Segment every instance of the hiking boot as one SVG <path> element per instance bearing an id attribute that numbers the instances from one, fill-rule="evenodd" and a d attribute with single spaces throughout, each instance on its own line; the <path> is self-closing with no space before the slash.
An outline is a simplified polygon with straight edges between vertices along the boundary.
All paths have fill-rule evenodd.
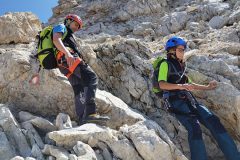
<path id="1" fill-rule="evenodd" d="M 108 116 L 101 116 L 97 114 L 90 114 L 92 115 L 88 115 L 83 121 L 83 123 L 93 123 L 101 125 L 106 125 L 107 121 L 111 120 L 110 119 Z"/>

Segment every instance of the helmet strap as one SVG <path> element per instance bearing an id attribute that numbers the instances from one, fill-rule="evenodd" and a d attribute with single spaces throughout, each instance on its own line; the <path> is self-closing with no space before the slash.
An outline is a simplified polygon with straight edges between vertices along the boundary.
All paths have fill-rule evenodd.
<path id="1" fill-rule="evenodd" d="M 65 26 L 69 28 L 70 30 L 71 28 L 70 27 L 71 23 L 75 20 L 67 19 L 66 22 Z"/>

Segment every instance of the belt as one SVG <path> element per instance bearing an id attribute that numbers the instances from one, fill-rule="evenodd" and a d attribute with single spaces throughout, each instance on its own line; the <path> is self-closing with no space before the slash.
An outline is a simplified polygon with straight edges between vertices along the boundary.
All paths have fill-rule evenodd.
<path id="1" fill-rule="evenodd" d="M 183 91 L 177 91 L 173 92 L 169 91 L 164 91 L 163 96 L 164 99 L 167 99 L 171 101 L 172 100 L 183 99 L 187 99 L 188 98 L 185 92 Z"/>

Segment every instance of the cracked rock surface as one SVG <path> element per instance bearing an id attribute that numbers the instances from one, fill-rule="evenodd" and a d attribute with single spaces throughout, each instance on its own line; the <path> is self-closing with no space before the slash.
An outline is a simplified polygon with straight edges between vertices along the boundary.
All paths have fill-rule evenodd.
<path id="1" fill-rule="evenodd" d="M 53 14 L 46 25 L 61 23 L 68 12 L 80 15 L 84 22 L 84 28 L 75 34 L 79 49 L 87 63 L 93 68 L 99 78 L 99 84 L 96 96 L 97 109 L 100 114 L 109 116 L 111 120 L 104 127 L 93 124 L 77 125 L 73 99 L 73 91 L 67 80 L 57 69 L 49 71 L 45 70 L 40 72 L 41 76 L 40 86 L 31 86 L 28 82 L 32 74 L 32 63 L 31 54 L 35 49 L 34 36 L 42 27 L 40 22 L 32 13 L 9 13 L 0 17 L 0 104 L 0 160 L 10 159 L 15 160 L 69 159 L 73 160 L 82 159 L 113 160 L 185 160 L 190 159 L 190 154 L 187 137 L 187 130 L 177 121 L 175 117 L 164 110 L 158 97 L 151 93 L 151 61 L 156 55 L 163 54 L 164 45 L 171 36 L 176 35 L 186 38 L 189 48 L 185 55 L 188 67 L 187 71 L 193 82 L 205 84 L 212 80 L 218 80 L 218 88 L 213 91 L 195 91 L 194 93 L 200 102 L 204 104 L 218 116 L 240 149 L 240 106 L 239 59 L 240 51 L 239 47 L 240 37 L 240 4 L 238 0 L 138 0 L 100 0 L 96 1 L 84 0 L 59 0 L 59 5 L 53 8 Z M 205 142 L 209 160 L 225 160 L 224 156 L 208 130 L 202 126 L 203 138 Z"/>

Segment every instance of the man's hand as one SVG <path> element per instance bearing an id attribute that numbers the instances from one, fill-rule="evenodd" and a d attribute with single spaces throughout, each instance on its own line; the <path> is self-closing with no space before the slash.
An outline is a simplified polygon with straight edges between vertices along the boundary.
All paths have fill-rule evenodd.
<path id="1" fill-rule="evenodd" d="M 64 55 L 66 56 L 65 57 L 67 61 L 67 63 L 69 67 L 72 66 L 75 60 L 75 58 L 73 57 L 74 56 L 69 53 Z"/>
<path id="2" fill-rule="evenodd" d="M 34 75 L 33 75 L 29 81 L 30 84 L 35 85 L 40 85 L 40 77 L 38 73 Z"/>
<path id="3" fill-rule="evenodd" d="M 216 88 L 217 86 L 217 81 L 215 80 L 212 81 L 211 80 L 207 86 L 207 89 L 211 90 Z"/>

